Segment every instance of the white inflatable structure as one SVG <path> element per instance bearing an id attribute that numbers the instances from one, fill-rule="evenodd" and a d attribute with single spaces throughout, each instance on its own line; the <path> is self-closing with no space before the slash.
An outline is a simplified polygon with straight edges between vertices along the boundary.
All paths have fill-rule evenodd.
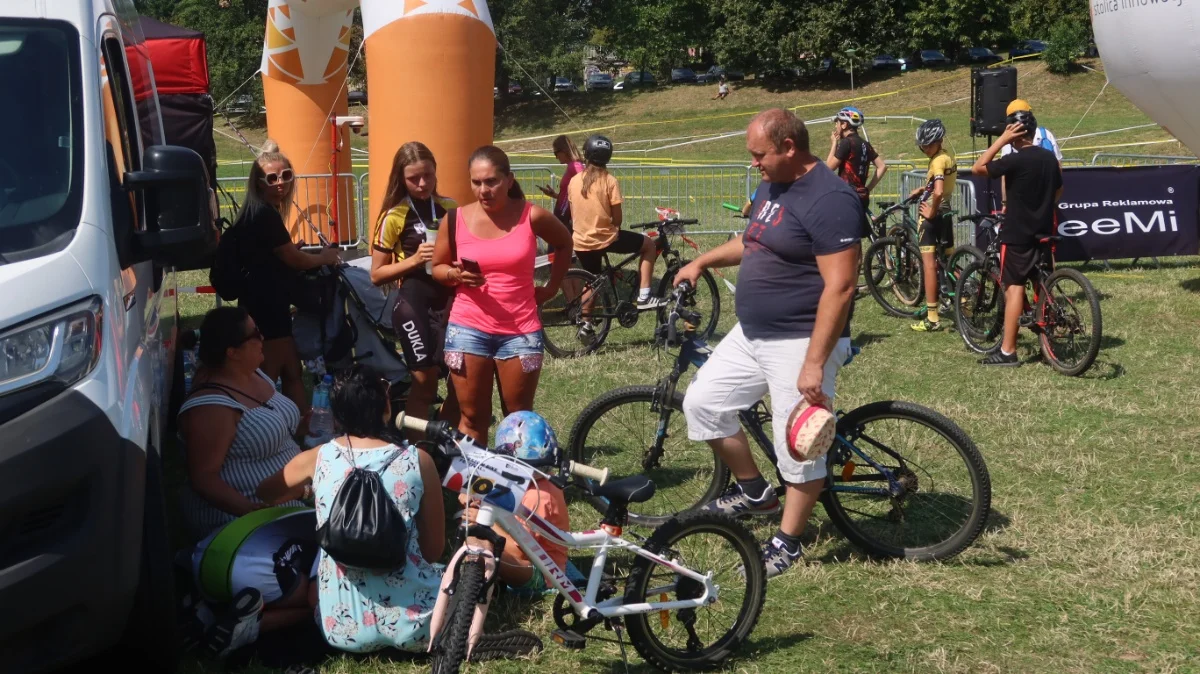
<path id="1" fill-rule="evenodd" d="M 1195 0 L 1089 0 L 1095 41 L 1109 82 L 1152 119 L 1195 153 L 1200 153 L 1200 3 Z"/>

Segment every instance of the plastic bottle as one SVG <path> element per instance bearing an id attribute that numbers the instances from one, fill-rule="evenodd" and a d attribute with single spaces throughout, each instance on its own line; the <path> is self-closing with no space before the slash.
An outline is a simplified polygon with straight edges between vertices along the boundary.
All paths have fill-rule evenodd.
<path id="1" fill-rule="evenodd" d="M 333 375 L 326 374 L 320 384 L 314 389 L 312 401 L 312 413 L 309 423 L 309 436 L 323 439 L 332 437 L 334 430 L 334 424 L 330 404 L 330 394 L 333 382 Z"/>
<path id="2" fill-rule="evenodd" d="M 183 363 L 184 375 L 185 396 L 190 394 L 197 366 L 197 360 L 195 351 L 191 349 L 184 349 L 182 353 Z"/>

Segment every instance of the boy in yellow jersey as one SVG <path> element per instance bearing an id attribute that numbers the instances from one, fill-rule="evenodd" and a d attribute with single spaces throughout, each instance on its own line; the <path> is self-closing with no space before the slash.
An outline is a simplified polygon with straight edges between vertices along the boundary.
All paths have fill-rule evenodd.
<path id="1" fill-rule="evenodd" d="M 937 275 L 936 255 L 939 247 L 947 254 L 954 247 L 953 222 L 949 209 L 950 199 L 954 191 L 957 174 L 955 159 L 942 148 L 946 129 L 939 119 L 932 119 L 923 123 L 916 132 L 916 144 L 930 160 L 925 184 L 912 192 L 910 198 L 921 195 L 919 210 L 919 245 L 922 256 L 927 314 L 923 320 L 911 326 L 914 331 L 930 332 L 941 330 L 939 311 L 939 279 Z"/>

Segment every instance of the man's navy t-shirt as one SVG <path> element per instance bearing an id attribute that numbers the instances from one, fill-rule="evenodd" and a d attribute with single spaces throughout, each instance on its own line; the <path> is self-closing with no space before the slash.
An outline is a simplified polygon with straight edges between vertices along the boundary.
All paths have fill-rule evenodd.
<path id="1" fill-rule="evenodd" d="M 815 256 L 835 253 L 861 244 L 862 225 L 865 215 L 858 194 L 823 164 L 819 163 L 797 181 L 790 183 L 762 183 L 755 192 L 749 223 L 743 236 L 745 248 L 738 274 L 735 307 L 744 334 L 751 339 L 803 338 L 811 336 L 824 283 Z M 849 316 L 841 336 L 850 337 Z"/>

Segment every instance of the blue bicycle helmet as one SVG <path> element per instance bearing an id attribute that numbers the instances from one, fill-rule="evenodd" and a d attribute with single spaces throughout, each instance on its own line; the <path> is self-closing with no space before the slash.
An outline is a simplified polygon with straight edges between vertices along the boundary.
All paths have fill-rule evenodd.
<path id="1" fill-rule="evenodd" d="M 858 128 L 862 126 L 865 118 L 861 111 L 852 106 L 847 106 L 838 112 L 836 116 L 837 120 L 846 122 L 853 128 Z"/>
<path id="2" fill-rule="evenodd" d="M 497 425 L 494 452 L 512 456 L 534 467 L 557 466 L 560 462 L 560 451 L 556 436 L 550 424 L 540 415 L 531 411 L 518 411 L 508 415 Z"/>

